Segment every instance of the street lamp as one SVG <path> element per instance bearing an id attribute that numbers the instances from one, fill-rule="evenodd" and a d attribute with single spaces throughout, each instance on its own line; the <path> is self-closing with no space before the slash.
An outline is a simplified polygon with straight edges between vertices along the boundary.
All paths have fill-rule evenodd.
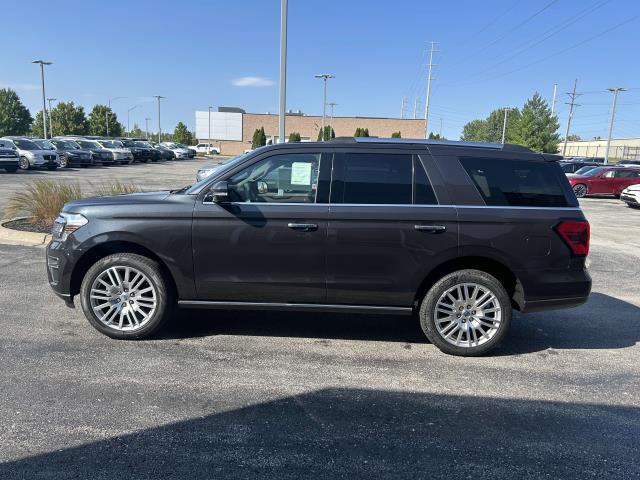
<path id="1" fill-rule="evenodd" d="M 58 100 L 55 98 L 47 98 L 49 109 L 49 133 L 51 137 L 53 137 L 52 122 L 52 111 L 51 102 Z"/>
<path id="2" fill-rule="evenodd" d="M 148 123 L 151 118 L 147 117 L 145 119 L 145 134 L 147 141 L 149 138 L 149 128 Z"/>
<path id="3" fill-rule="evenodd" d="M 41 68 L 41 77 L 42 93 L 43 115 L 43 128 L 44 138 L 48 139 L 47 132 L 46 103 L 45 85 L 44 74 L 44 65 L 52 65 L 52 62 L 41 60 L 35 60 L 31 62 L 34 64 L 39 64 Z"/>
<path id="4" fill-rule="evenodd" d="M 325 141 L 325 128 L 326 108 L 327 80 L 331 78 L 335 78 L 335 76 L 331 74 L 319 74 L 314 76 L 323 80 L 323 103 L 322 124 L 321 137 L 322 141 Z"/>
<path id="5" fill-rule="evenodd" d="M 208 106 L 208 128 L 207 147 L 207 154 L 210 154 L 211 131 L 211 112 L 212 106 Z"/>
<path id="6" fill-rule="evenodd" d="M 127 112 L 127 131 L 129 135 L 131 131 L 130 128 L 130 112 L 139 106 L 140 105 L 134 105 L 134 106 L 128 109 Z"/>
<path id="7" fill-rule="evenodd" d="M 108 99 L 108 109 L 105 113 L 106 125 L 106 136 L 109 137 L 109 112 L 111 109 L 111 102 L 120 99 L 128 98 L 123 96 L 119 96 L 117 97 L 113 97 Z"/>
<path id="8" fill-rule="evenodd" d="M 161 113 L 160 104 L 161 99 L 166 98 L 166 97 L 158 95 L 152 96 L 157 99 L 158 105 L 158 143 L 162 142 L 161 141 Z"/>
<path id="9" fill-rule="evenodd" d="M 281 0 L 281 21 L 280 44 L 280 74 L 279 97 L 279 143 L 285 143 L 285 137 L 286 101 L 286 68 L 287 46 L 287 32 L 288 0 Z"/>

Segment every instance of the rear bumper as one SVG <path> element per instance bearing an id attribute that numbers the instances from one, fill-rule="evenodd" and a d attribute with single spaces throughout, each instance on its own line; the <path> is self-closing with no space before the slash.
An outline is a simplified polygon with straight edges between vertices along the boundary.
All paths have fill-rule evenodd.
<path id="1" fill-rule="evenodd" d="M 592 280 L 586 268 L 557 269 L 525 273 L 521 271 L 519 277 L 524 293 L 517 301 L 522 312 L 527 313 L 548 310 L 576 307 L 586 302 L 591 291 Z"/>

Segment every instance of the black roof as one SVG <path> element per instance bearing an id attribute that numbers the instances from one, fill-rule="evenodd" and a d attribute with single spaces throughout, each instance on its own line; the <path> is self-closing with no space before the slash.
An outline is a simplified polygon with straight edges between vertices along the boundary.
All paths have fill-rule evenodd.
<path id="1" fill-rule="evenodd" d="M 461 141 L 422 139 L 400 138 L 359 137 L 337 137 L 331 140 L 332 142 L 343 143 L 380 144 L 407 144 L 416 145 L 439 146 L 445 146 L 471 148 L 481 148 L 508 151 L 525 152 L 532 152 L 527 148 L 519 145 Z"/>

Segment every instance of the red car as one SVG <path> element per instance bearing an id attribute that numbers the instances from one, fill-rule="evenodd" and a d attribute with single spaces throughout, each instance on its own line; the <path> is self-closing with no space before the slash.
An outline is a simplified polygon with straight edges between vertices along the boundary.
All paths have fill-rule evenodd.
<path id="1" fill-rule="evenodd" d="M 611 167 L 603 166 L 591 170 L 581 175 L 567 175 L 568 179 L 577 197 L 581 198 L 587 195 L 610 195 L 619 196 L 624 189 L 631 185 L 640 184 L 640 168 L 626 167 Z"/>

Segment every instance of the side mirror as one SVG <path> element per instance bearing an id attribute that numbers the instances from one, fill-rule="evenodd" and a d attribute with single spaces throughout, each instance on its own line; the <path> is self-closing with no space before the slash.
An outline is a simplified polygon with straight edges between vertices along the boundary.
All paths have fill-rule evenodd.
<path id="1" fill-rule="evenodd" d="M 226 180 L 222 180 L 215 183 L 210 189 L 210 194 L 211 200 L 215 203 L 223 203 L 229 201 L 228 188 L 228 184 Z"/>

